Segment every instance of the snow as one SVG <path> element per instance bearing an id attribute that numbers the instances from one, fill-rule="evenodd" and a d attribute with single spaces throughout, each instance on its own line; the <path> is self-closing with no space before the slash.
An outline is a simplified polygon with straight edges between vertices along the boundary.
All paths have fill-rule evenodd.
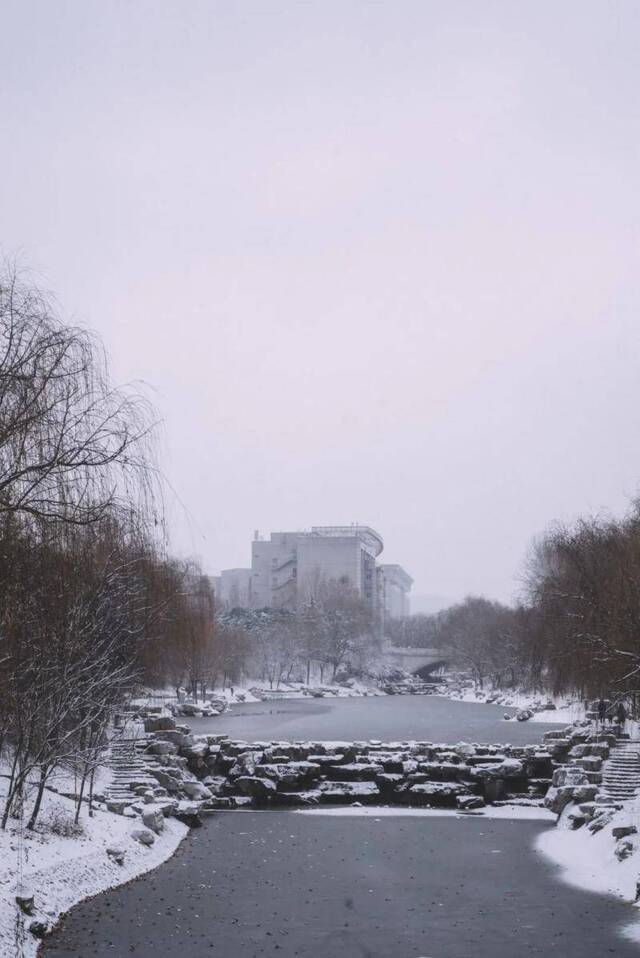
<path id="1" fill-rule="evenodd" d="M 140 820 L 120 816 L 97 809 L 92 819 L 84 811 L 80 820 L 84 833 L 79 837 L 63 837 L 52 832 L 49 827 L 55 819 L 72 820 L 74 809 L 73 802 L 61 796 L 47 791 L 44 799 L 40 827 L 32 834 L 24 830 L 23 846 L 23 868 L 21 888 L 35 894 L 36 911 L 33 916 L 25 916 L 25 929 L 34 920 L 46 920 L 51 926 L 67 911 L 81 900 L 126 882 L 160 865 L 170 857 L 188 832 L 188 828 L 174 819 L 166 819 L 164 832 L 156 836 L 152 847 L 144 847 L 131 838 L 131 831 L 141 826 Z M 19 880 L 19 853 L 20 845 L 18 823 L 11 819 L 6 832 L 0 831 L 0 955 L 15 954 L 16 920 L 19 914 L 15 901 Z M 26 930 L 23 958 L 35 958 L 38 940 Z M 124 865 L 119 866 L 106 855 L 106 847 L 121 847 L 126 853 Z M 0 797 L 6 792 L 6 779 L 0 779 Z"/>
<path id="2" fill-rule="evenodd" d="M 440 687 L 437 693 L 441 696 L 456 701 L 485 704 L 488 698 L 497 695 L 499 699 L 488 703 L 500 707 L 516 709 L 530 709 L 541 699 L 540 695 L 519 691 L 512 692 L 488 686 L 481 690 L 470 685 L 464 688 L 454 687 L 449 690 L 444 686 Z M 554 696 L 544 695 L 544 701 L 552 701 L 557 708 L 536 712 L 529 721 L 539 723 L 555 724 L 559 725 L 572 724 L 583 719 L 585 715 L 585 704 L 581 701 L 567 701 Z"/>
<path id="3" fill-rule="evenodd" d="M 302 815 L 342 817 L 369 817 L 375 820 L 385 817 L 453 817 L 457 818 L 476 817 L 509 820 L 538 820 L 550 822 L 555 821 L 556 816 L 547 809 L 533 806 L 489 806 L 468 812 L 450 809 L 428 808 L 381 807 L 369 806 L 365 807 L 355 806 L 296 809 L 294 814 Z"/>
<path id="4" fill-rule="evenodd" d="M 615 896 L 629 902 L 634 902 L 636 895 L 636 883 L 640 878 L 640 799 L 625 803 L 623 808 L 615 814 L 610 824 L 594 835 L 584 826 L 576 830 L 569 830 L 562 816 L 556 828 L 543 832 L 536 841 L 536 849 L 560 869 L 560 878 L 568 884 L 588 891 Z M 612 828 L 627 824 L 636 826 L 639 834 L 630 837 L 636 847 L 630 857 L 619 862 L 614 853 L 616 841 L 612 834 Z M 624 936 L 640 942 L 640 914 L 636 919 L 623 929 Z"/>

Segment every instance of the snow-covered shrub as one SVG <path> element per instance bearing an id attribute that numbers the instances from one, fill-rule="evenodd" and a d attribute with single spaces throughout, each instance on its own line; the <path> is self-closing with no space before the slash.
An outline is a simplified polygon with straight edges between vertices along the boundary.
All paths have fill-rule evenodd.
<path id="1" fill-rule="evenodd" d="M 61 806 L 53 806 L 43 823 L 45 830 L 60 837 L 69 838 L 76 838 L 81 837 L 84 833 L 84 827 L 80 822 L 76 823 L 73 816 L 65 809 Z"/>

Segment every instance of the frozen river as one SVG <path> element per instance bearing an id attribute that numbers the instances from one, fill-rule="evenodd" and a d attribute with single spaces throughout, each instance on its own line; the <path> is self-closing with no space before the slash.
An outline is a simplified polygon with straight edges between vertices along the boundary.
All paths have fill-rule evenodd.
<path id="1" fill-rule="evenodd" d="M 174 857 L 155 872 L 76 907 L 44 946 L 44 958 L 176 958 L 364 958 L 506 958 L 555 955 L 559 958 L 639 958 L 640 948 L 619 936 L 618 929 L 634 917 L 633 909 L 616 900 L 579 891 L 559 882 L 557 870 L 537 854 L 533 842 L 549 822 L 448 816 L 368 815 L 345 816 L 277 811 L 219 812 L 207 818 L 203 828 L 192 831 Z M 504 708 L 453 702 L 437 697 L 393 697 L 359 699 L 282 701 L 239 706 L 220 718 L 189 721 L 195 732 L 215 729 L 243 739 L 423 739 L 454 743 L 458 741 L 530 743 L 539 741 L 550 725 L 503 721 Z"/>
<path id="2" fill-rule="evenodd" d="M 195 733 L 220 731 L 242 740 L 280 739 L 285 740 L 365 740 L 375 738 L 387 741 L 416 739 L 453 744 L 459 742 L 530 744 L 540 742 L 545 731 L 559 726 L 544 723 L 504 721 L 504 713 L 515 715 L 515 710 L 491 705 L 458 702 L 436 696 L 385 696 L 381 697 L 278 700 L 233 706 L 223 716 L 206 719 L 187 719 Z"/>
<path id="3" fill-rule="evenodd" d="M 203 828 L 192 832 L 172 859 L 155 872 L 75 908 L 44 948 L 46 958 L 205 958 L 514 958 L 522 956 L 569 958 L 638 958 L 640 948 L 618 937 L 617 928 L 631 919 L 634 910 L 618 901 L 581 892 L 557 882 L 555 871 L 532 848 L 536 836 L 548 823 L 448 817 L 334 817 L 286 812 L 225 812 L 210 818 Z"/>

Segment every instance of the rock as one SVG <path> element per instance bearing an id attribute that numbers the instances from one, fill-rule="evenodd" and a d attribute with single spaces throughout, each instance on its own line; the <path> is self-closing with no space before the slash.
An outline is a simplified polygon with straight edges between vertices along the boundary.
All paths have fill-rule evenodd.
<path id="1" fill-rule="evenodd" d="M 130 801 L 127 799 L 110 799 L 106 801 L 106 807 L 108 811 L 117 814 L 122 815 L 125 809 L 130 805 Z"/>
<path id="2" fill-rule="evenodd" d="M 241 776 L 235 780 L 234 785 L 244 794 L 260 800 L 265 800 L 270 798 L 276 791 L 276 785 L 271 779 L 252 776 Z"/>
<path id="3" fill-rule="evenodd" d="M 485 807 L 485 803 L 482 797 L 470 794 L 456 795 L 456 805 L 461 810 L 471 810 Z"/>
<path id="4" fill-rule="evenodd" d="M 564 785 L 560 786 L 552 786 L 548 791 L 544 801 L 545 806 L 555 813 L 560 814 L 569 803 L 574 802 L 578 804 L 593 801 L 596 795 L 597 787 L 593 785 Z"/>
<path id="5" fill-rule="evenodd" d="M 29 924 L 29 932 L 35 937 L 39 939 L 45 938 L 50 929 L 48 923 L 42 920 L 35 920 Z"/>
<path id="6" fill-rule="evenodd" d="M 264 753 L 261 751 L 245 751 L 238 755 L 235 762 L 228 773 L 229 778 L 232 779 L 244 776 L 254 776 L 256 767 L 262 761 Z"/>
<path id="7" fill-rule="evenodd" d="M 123 865 L 125 860 L 126 854 L 125 850 L 119 847 L 107 847 L 106 852 L 107 856 L 117 864 L 121 866 Z"/>
<path id="8" fill-rule="evenodd" d="M 156 740 L 170 742 L 174 744 L 179 748 L 192 745 L 194 741 L 191 736 L 177 729 L 171 730 L 160 730 L 154 733 Z"/>
<path id="9" fill-rule="evenodd" d="M 468 766 L 449 762 L 420 762 L 418 765 L 418 772 L 426 775 L 427 779 L 440 782 L 449 781 L 456 781 L 460 775 L 467 771 Z"/>
<path id="10" fill-rule="evenodd" d="M 160 834 L 164 829 L 165 825 L 164 816 L 162 810 L 150 807 L 144 809 L 142 812 L 142 820 L 144 825 L 149 829 L 156 834 Z"/>
<path id="11" fill-rule="evenodd" d="M 122 814 L 123 816 L 129 818 L 137 818 L 137 813 L 135 809 L 130 805 L 126 805 L 128 806 L 123 809 Z"/>
<path id="12" fill-rule="evenodd" d="M 174 812 L 174 817 L 188 826 L 192 828 L 199 827 L 203 824 L 199 813 L 200 809 L 199 805 L 194 802 L 184 801 L 179 801 Z"/>
<path id="13" fill-rule="evenodd" d="M 260 765 L 256 766 L 254 774 L 259 777 L 269 778 L 278 783 L 293 785 L 305 782 L 318 777 L 321 772 L 321 767 L 319 764 L 306 761 L 295 762 Z"/>
<path id="14" fill-rule="evenodd" d="M 150 743 L 146 750 L 148 753 L 157 755 L 176 754 L 178 751 L 178 746 L 175 742 L 158 740 Z"/>
<path id="15" fill-rule="evenodd" d="M 287 807 L 318 805 L 321 794 L 319 790 L 309 790 L 301 792 L 278 792 L 273 797 L 274 803 Z"/>
<path id="16" fill-rule="evenodd" d="M 379 764 L 369 763 L 348 763 L 348 764 L 336 766 L 330 766 L 325 769 L 328 776 L 340 781 L 366 781 L 375 779 L 377 775 L 382 774 L 384 770 L 383 766 Z"/>
<path id="17" fill-rule="evenodd" d="M 320 793 L 320 801 L 325 803 L 342 804 L 358 800 L 362 802 L 373 802 L 379 798 L 380 794 L 378 787 L 374 782 L 346 781 L 326 781 L 318 784 L 317 789 Z"/>
<path id="18" fill-rule="evenodd" d="M 150 733 L 158 731 L 166 731 L 173 730 L 177 727 L 175 721 L 172 717 L 166 716 L 167 717 L 162 716 L 158 717 L 149 717 L 144 720 L 144 728 L 145 732 Z"/>
<path id="19" fill-rule="evenodd" d="M 516 717 L 517 721 L 522 722 L 530 720 L 533 716 L 534 712 L 530 709 L 523 709 L 516 712 Z"/>
<path id="20" fill-rule="evenodd" d="M 178 792 L 182 783 L 182 779 L 181 775 L 172 774 L 167 770 L 153 768 L 149 768 L 149 772 L 167 792 L 174 794 Z M 177 771 L 172 769 L 172 772 Z"/>
<path id="21" fill-rule="evenodd" d="M 206 741 L 197 741 L 191 746 L 185 747 L 181 750 L 183 755 L 189 759 L 203 760 L 209 751 L 209 747 Z"/>
<path id="22" fill-rule="evenodd" d="M 575 786 L 588 784 L 588 778 L 584 770 L 576 766 L 562 766 L 553 772 L 552 783 L 553 786 Z"/>
<path id="23" fill-rule="evenodd" d="M 202 784 L 208 788 L 212 795 L 219 795 L 226 783 L 226 778 L 219 776 L 209 776 L 204 779 Z"/>
<path id="24" fill-rule="evenodd" d="M 24 914 L 32 915 L 35 909 L 35 903 L 34 894 L 29 891 L 24 891 L 15 897 L 16 904 Z"/>
<path id="25" fill-rule="evenodd" d="M 511 720 L 512 716 L 508 713 L 504 713 L 503 716 L 504 720 Z"/>
<path id="26" fill-rule="evenodd" d="M 132 831 L 130 836 L 137 842 L 145 846 L 150 846 L 154 844 L 155 838 L 153 832 L 146 828 L 140 828 Z"/>
<path id="27" fill-rule="evenodd" d="M 633 842 L 626 838 L 622 838 L 617 841 L 614 849 L 614 853 L 617 859 L 620 861 L 626 860 L 633 852 L 635 847 Z"/>
<path id="28" fill-rule="evenodd" d="M 412 785 L 406 794 L 410 802 L 423 805 L 452 807 L 456 805 L 457 797 L 467 792 L 467 786 L 450 783 L 430 782 L 428 783 Z"/>
<path id="29" fill-rule="evenodd" d="M 612 827 L 612 834 L 614 838 L 618 839 L 626 837 L 630 835 L 637 834 L 637 830 L 636 826 L 629 824 L 625 824 Z"/>
<path id="30" fill-rule="evenodd" d="M 181 785 L 182 789 L 189 798 L 193 800 L 203 801 L 209 799 L 212 795 L 211 791 L 203 783 L 196 781 L 183 781 Z"/>
<path id="31" fill-rule="evenodd" d="M 585 815 L 578 812 L 570 812 L 567 817 L 567 821 L 570 829 L 575 830 L 581 827 L 585 824 L 587 819 Z"/>

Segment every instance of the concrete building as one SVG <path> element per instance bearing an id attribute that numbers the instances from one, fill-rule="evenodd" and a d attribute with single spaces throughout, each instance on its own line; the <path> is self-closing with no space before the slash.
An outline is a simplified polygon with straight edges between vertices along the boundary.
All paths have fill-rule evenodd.
<path id="1" fill-rule="evenodd" d="M 238 608 L 250 608 L 254 606 L 252 595 L 252 570 L 248 568 L 234 568 L 221 571 L 220 575 L 214 578 L 213 582 L 216 601 L 217 605 L 227 609 Z"/>
<path id="2" fill-rule="evenodd" d="M 398 566 L 377 565 L 376 560 L 383 549 L 383 540 L 376 531 L 364 525 L 312 527 L 308 532 L 274 532 L 267 540 L 256 536 L 252 544 L 251 599 L 254 608 L 265 607 L 281 607 L 293 609 L 310 598 L 322 583 L 332 580 L 348 580 L 360 596 L 382 620 L 385 615 L 402 615 L 408 607 L 407 595 L 413 580 Z M 389 583 L 384 569 L 389 568 Z"/>
<path id="3" fill-rule="evenodd" d="M 409 615 L 410 608 L 409 594 L 414 581 L 405 570 L 398 564 L 381 564 L 378 568 L 381 574 L 382 582 L 382 602 L 385 618 L 401 618 Z"/>

